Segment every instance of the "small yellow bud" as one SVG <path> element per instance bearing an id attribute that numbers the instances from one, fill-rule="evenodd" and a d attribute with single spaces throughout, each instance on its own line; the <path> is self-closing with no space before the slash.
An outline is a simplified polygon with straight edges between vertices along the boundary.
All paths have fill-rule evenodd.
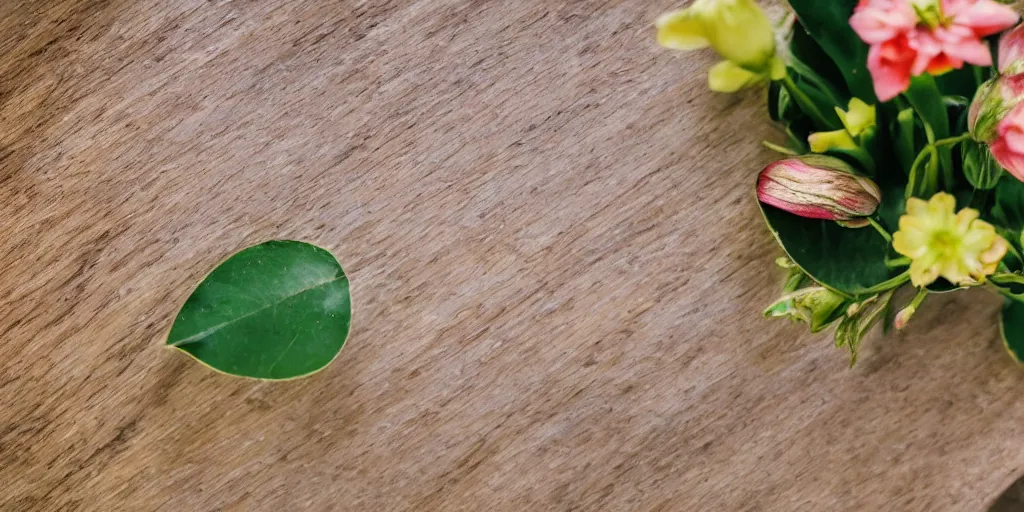
<path id="1" fill-rule="evenodd" d="M 858 146 L 846 129 L 836 130 L 836 131 L 812 133 L 808 138 L 809 145 L 812 152 L 817 153 L 825 153 L 834 149 L 846 150 L 859 148 Z"/>
<path id="2" fill-rule="evenodd" d="M 857 137 L 866 131 L 875 127 L 876 123 L 876 111 L 874 105 L 869 105 L 858 98 L 854 98 L 849 101 L 848 110 L 845 111 L 838 107 L 835 108 L 838 115 L 844 126 L 851 136 Z"/>

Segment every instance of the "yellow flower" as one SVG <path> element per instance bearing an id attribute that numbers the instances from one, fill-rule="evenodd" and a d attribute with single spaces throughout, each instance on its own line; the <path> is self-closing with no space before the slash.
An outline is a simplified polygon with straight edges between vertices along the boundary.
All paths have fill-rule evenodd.
<path id="1" fill-rule="evenodd" d="M 835 107 L 836 112 L 849 134 L 855 137 L 872 128 L 876 125 L 876 111 L 874 105 L 869 105 L 858 98 L 854 98 L 849 101 L 848 110 L 844 111 L 839 106 Z"/>
<path id="2" fill-rule="evenodd" d="M 900 218 L 898 232 L 894 235 L 893 246 L 896 251 L 912 260 L 910 268 L 911 281 L 915 286 L 922 287 L 932 283 L 940 276 L 956 285 L 977 284 L 996 271 L 998 265 L 1008 250 L 1008 243 L 996 233 L 992 225 L 979 219 L 978 211 L 967 207 L 954 214 L 956 205 L 955 198 L 947 193 L 941 192 L 936 194 L 927 202 L 917 198 L 909 198 L 906 205 L 906 214 Z"/>
<path id="3" fill-rule="evenodd" d="M 696 50 L 711 46 L 725 61 L 713 67 L 708 84 L 714 91 L 731 92 L 770 79 L 781 79 L 785 74 L 785 66 L 777 56 L 774 30 L 769 19 L 753 0 L 697 0 L 690 7 L 662 15 L 656 22 L 658 43 L 665 47 L 678 50 Z"/>

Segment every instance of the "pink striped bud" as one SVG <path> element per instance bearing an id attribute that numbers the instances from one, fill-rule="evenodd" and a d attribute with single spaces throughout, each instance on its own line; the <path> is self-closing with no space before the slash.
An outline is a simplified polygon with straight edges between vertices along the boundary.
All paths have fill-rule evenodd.
<path id="1" fill-rule="evenodd" d="M 881 192 L 878 186 L 868 178 L 858 175 L 852 167 L 840 159 L 823 155 L 806 155 L 784 159 L 769 165 L 759 175 L 757 193 L 759 200 L 763 203 L 805 218 L 839 221 L 853 227 L 859 227 L 867 224 L 862 218 L 873 214 L 881 201 Z"/>

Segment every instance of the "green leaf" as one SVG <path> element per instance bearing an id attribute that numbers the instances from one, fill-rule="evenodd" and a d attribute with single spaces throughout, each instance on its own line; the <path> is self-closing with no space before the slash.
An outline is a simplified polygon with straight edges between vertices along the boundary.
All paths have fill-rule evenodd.
<path id="1" fill-rule="evenodd" d="M 1020 364 L 1024 364 L 1024 303 L 1008 298 L 1005 302 L 1001 317 L 1000 326 L 1000 330 L 1004 343 L 1005 347 L 1013 359 Z"/>
<path id="2" fill-rule="evenodd" d="M 871 227 L 851 229 L 839 226 L 836 222 L 803 218 L 759 202 L 761 210 L 770 230 L 793 262 L 817 282 L 848 297 L 857 298 L 878 293 L 874 288 L 894 277 L 894 273 L 884 263 L 889 244 Z"/>
<path id="3" fill-rule="evenodd" d="M 227 259 L 207 276 L 182 306 L 170 331 L 167 344 L 189 354 L 213 369 L 232 375 L 264 379 L 288 379 L 308 375 L 322 369 L 331 362 L 343 346 L 349 330 L 351 311 L 348 279 L 339 263 L 328 251 L 309 244 L 293 241 L 270 241 L 243 250 Z"/>
<path id="4" fill-rule="evenodd" d="M 994 190 L 995 194 L 995 204 L 992 210 L 993 217 L 1000 225 L 1014 232 L 1018 238 L 1024 226 L 1024 183 L 1005 173 L 998 181 Z"/>
<path id="5" fill-rule="evenodd" d="M 924 122 L 927 128 L 930 128 L 932 136 L 929 143 L 948 138 L 950 133 L 949 115 L 946 104 L 932 76 L 927 74 L 923 74 L 912 79 L 911 85 L 904 95 Z M 947 147 L 938 148 L 940 160 L 940 167 L 948 176 L 952 176 L 953 170 L 951 148 Z M 946 186 L 953 186 L 950 182 Z"/>
<path id="6" fill-rule="evenodd" d="M 843 75 L 850 90 L 855 95 L 870 104 L 877 102 L 873 87 L 873 83 L 866 67 L 868 46 L 862 42 L 849 25 L 849 21 L 858 0 L 789 0 L 802 25 L 820 46 L 833 60 Z"/>
<path id="7" fill-rule="evenodd" d="M 957 70 L 952 70 L 936 77 L 935 79 L 939 89 L 943 95 L 949 95 L 964 96 L 969 98 L 973 96 L 978 87 L 978 83 L 976 82 L 975 71 L 976 66 L 971 65 L 967 65 L 962 68 Z"/>

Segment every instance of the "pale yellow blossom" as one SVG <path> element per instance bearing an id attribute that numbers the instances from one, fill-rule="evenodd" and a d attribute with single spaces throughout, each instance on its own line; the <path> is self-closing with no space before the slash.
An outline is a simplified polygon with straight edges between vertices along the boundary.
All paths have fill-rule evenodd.
<path id="1" fill-rule="evenodd" d="M 982 282 L 986 276 L 994 273 L 1008 249 L 1008 243 L 997 233 L 992 225 L 979 219 L 979 211 L 967 207 L 955 213 L 956 199 L 948 193 L 940 192 L 927 201 L 916 198 L 907 199 L 906 214 L 900 218 L 898 232 L 894 234 L 893 246 L 896 251 L 912 260 L 910 268 L 911 281 L 915 286 L 922 287 L 932 283 L 941 276 L 955 285 L 970 285 Z"/>

